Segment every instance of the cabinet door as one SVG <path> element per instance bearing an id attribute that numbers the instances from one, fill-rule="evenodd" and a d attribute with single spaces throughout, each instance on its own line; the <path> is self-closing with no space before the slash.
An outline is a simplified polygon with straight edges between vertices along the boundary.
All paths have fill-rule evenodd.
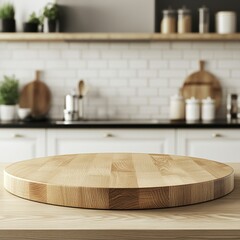
<path id="1" fill-rule="evenodd" d="M 174 130 L 114 130 L 104 129 L 92 130 L 47 130 L 48 146 L 48 155 L 52 155 L 82 153 L 92 153 L 99 152 L 97 153 L 108 152 L 128 152 L 151 153 L 175 153 L 175 137 Z"/>
<path id="2" fill-rule="evenodd" d="M 224 130 L 216 129 L 202 130 L 177 130 L 178 139 L 177 146 L 178 144 L 177 151 L 178 155 L 184 155 L 196 157 L 205 158 L 212 160 L 223 162 L 240 162 L 240 130 Z"/>
<path id="3" fill-rule="evenodd" d="M 45 130 L 20 129 L 0 129 L 0 156 L 1 162 L 7 162 L 5 163 L 16 162 L 22 160 L 30 159 L 38 157 L 44 157 L 46 152 L 45 143 Z"/>

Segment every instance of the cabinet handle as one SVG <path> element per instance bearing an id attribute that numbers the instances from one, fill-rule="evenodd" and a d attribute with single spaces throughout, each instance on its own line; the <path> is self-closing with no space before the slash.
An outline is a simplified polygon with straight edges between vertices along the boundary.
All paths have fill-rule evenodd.
<path id="1" fill-rule="evenodd" d="M 115 136 L 111 133 L 106 133 L 104 136 L 104 138 L 113 138 Z"/>
<path id="2" fill-rule="evenodd" d="M 24 136 L 20 134 L 13 134 L 13 137 L 11 138 L 24 138 Z"/>
<path id="3" fill-rule="evenodd" d="M 218 133 L 213 133 L 212 136 L 214 138 L 219 138 L 223 137 L 223 135 Z"/>

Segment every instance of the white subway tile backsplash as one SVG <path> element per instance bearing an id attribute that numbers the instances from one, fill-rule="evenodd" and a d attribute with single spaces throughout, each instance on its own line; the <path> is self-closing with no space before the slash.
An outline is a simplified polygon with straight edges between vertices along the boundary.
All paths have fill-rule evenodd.
<path id="1" fill-rule="evenodd" d="M 135 78 L 131 79 L 128 80 L 129 86 L 136 87 L 145 87 L 149 84 L 148 83 L 147 79 Z"/>
<path id="2" fill-rule="evenodd" d="M 140 51 L 140 58 L 143 59 L 162 59 L 162 50 L 160 49 L 153 49 L 145 50 L 146 49 Z"/>
<path id="3" fill-rule="evenodd" d="M 183 53 L 183 51 L 181 50 L 163 50 L 162 53 L 162 59 L 168 60 L 170 59 L 177 60 L 182 59 Z"/>
<path id="4" fill-rule="evenodd" d="M 61 56 L 63 59 L 70 60 L 75 59 L 79 59 L 80 55 L 80 52 L 77 50 L 61 50 Z"/>
<path id="5" fill-rule="evenodd" d="M 60 69 L 60 70 L 68 68 L 67 67 L 67 62 L 64 60 L 48 60 L 50 61 L 46 61 L 45 64 L 45 69 L 48 70 L 48 69 L 51 70 L 55 70 Z"/>
<path id="6" fill-rule="evenodd" d="M 87 62 L 83 60 L 68 60 L 67 63 L 67 68 L 70 69 L 77 69 L 75 70 L 86 69 L 87 67 Z"/>
<path id="7" fill-rule="evenodd" d="M 153 97 L 158 95 L 158 89 L 156 88 L 139 88 L 138 91 L 138 96 L 147 97 Z"/>
<path id="8" fill-rule="evenodd" d="M 150 49 L 163 49 L 161 50 L 165 49 L 166 51 L 166 49 L 170 49 L 171 45 L 171 43 L 167 42 L 151 42 L 150 45 Z"/>
<path id="9" fill-rule="evenodd" d="M 77 73 L 77 77 L 82 78 L 87 78 L 85 79 L 91 78 L 95 78 L 99 76 L 98 70 L 82 69 L 80 70 L 78 70 Z"/>
<path id="10" fill-rule="evenodd" d="M 143 105 L 147 105 L 148 101 L 148 99 L 147 98 L 139 97 L 130 97 L 129 102 L 130 105 L 137 105 L 138 106 Z"/>
<path id="11" fill-rule="evenodd" d="M 89 60 L 88 62 L 87 60 L 87 65 L 88 69 L 106 69 L 108 64 L 107 61 L 101 60 Z"/>
<path id="12" fill-rule="evenodd" d="M 169 60 L 169 65 L 170 69 L 174 69 L 172 70 L 179 69 L 188 69 L 190 65 L 189 61 L 183 60 L 171 60 L 170 62 Z"/>
<path id="13" fill-rule="evenodd" d="M 128 67 L 128 61 L 124 60 L 109 60 L 109 64 L 108 64 L 110 69 L 127 69 Z"/>
<path id="14" fill-rule="evenodd" d="M 91 49 L 92 50 L 81 50 L 81 55 L 82 59 L 99 59 L 100 57 L 100 52 L 99 50 L 95 50 Z"/>
<path id="15" fill-rule="evenodd" d="M 137 74 L 136 70 L 118 70 L 119 74 L 119 77 L 123 77 L 130 78 L 136 77 L 137 76 L 136 72 Z"/>
<path id="16" fill-rule="evenodd" d="M 0 75 L 15 75 L 19 79 L 21 87 L 35 78 L 35 69 L 44 70 L 41 79 L 47 83 L 52 91 L 53 97 L 51 116 L 58 118 L 62 117 L 64 95 L 73 89 L 77 89 L 79 79 L 84 79 L 88 85 L 90 90 L 85 102 L 86 116 L 93 118 L 126 118 L 133 119 L 168 118 L 170 96 L 176 94 L 181 87 L 188 74 L 199 70 L 199 59 L 207 60 L 206 70 L 212 72 L 220 81 L 223 87 L 223 104 L 219 116 L 225 113 L 225 100 L 227 93 L 240 92 L 240 43 L 236 42 L 147 42 L 136 43 L 132 42 L 105 42 L 99 43 L 91 42 L 57 43 L 53 42 L 13 43 L 0 42 Z"/>
<path id="17" fill-rule="evenodd" d="M 106 78 L 114 78 L 118 77 L 118 74 L 116 70 L 100 70 L 99 75 L 99 77 Z"/>
<path id="18" fill-rule="evenodd" d="M 121 52 L 123 60 L 124 59 L 133 59 L 135 60 L 139 58 L 140 54 L 140 52 L 143 52 L 138 50 L 134 50 L 130 49 L 132 50 L 124 50 Z"/>
<path id="19" fill-rule="evenodd" d="M 122 54 L 120 50 L 111 50 L 113 49 L 109 50 L 108 49 L 106 50 L 104 49 L 100 54 L 102 59 L 117 60 L 121 59 Z"/>
<path id="20" fill-rule="evenodd" d="M 192 43 L 190 42 L 175 42 L 171 44 L 171 48 L 174 49 L 181 49 L 188 50 L 192 48 Z"/>
<path id="21" fill-rule="evenodd" d="M 56 60 L 54 59 L 59 60 L 61 57 L 61 55 L 59 50 L 47 49 L 49 50 L 43 50 L 39 51 L 39 59 L 50 60 Z"/>
<path id="22" fill-rule="evenodd" d="M 147 69 L 148 62 L 145 60 L 130 60 L 129 63 L 129 67 L 132 69 Z"/>
<path id="23" fill-rule="evenodd" d="M 128 84 L 128 80 L 123 78 L 124 79 L 111 79 L 110 84 L 110 86 L 115 87 L 126 87 Z"/>
<path id="24" fill-rule="evenodd" d="M 159 113 L 159 111 L 160 107 L 158 106 L 140 106 L 139 110 L 140 114 L 144 114 L 148 115 L 149 114 L 154 114 Z"/>
<path id="25" fill-rule="evenodd" d="M 37 59 L 39 55 L 38 56 L 38 51 L 34 50 L 22 49 L 21 50 L 17 50 L 13 51 L 13 52 L 12 56 L 15 61 L 15 59 L 18 60 L 22 60 Z"/>
<path id="26" fill-rule="evenodd" d="M 149 60 L 149 68 L 152 69 L 167 69 L 169 64 L 168 61 L 160 60 Z"/>
<path id="27" fill-rule="evenodd" d="M 156 88 L 161 87 L 167 87 L 168 85 L 168 81 L 169 83 L 168 79 L 160 78 L 155 78 L 153 79 L 149 79 L 149 83 L 150 87 L 158 87 Z"/>
<path id="28" fill-rule="evenodd" d="M 218 65 L 219 68 L 224 69 L 239 69 L 240 67 L 240 60 L 219 60 Z"/>
<path id="29" fill-rule="evenodd" d="M 156 70 L 152 70 L 152 69 L 150 70 L 138 70 L 138 77 L 145 78 L 153 78 L 157 77 L 158 71 Z"/>

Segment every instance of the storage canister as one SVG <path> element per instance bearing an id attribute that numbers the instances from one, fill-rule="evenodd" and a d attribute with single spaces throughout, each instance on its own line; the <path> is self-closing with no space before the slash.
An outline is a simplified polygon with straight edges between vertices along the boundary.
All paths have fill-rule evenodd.
<path id="1" fill-rule="evenodd" d="M 197 99 L 193 97 L 191 98 L 186 100 L 186 120 L 189 121 L 199 121 L 200 119 L 200 101 Z"/>
<path id="2" fill-rule="evenodd" d="M 182 7 L 184 8 L 178 10 L 178 33 L 188 33 L 192 31 L 192 20 L 191 11 L 185 7 Z"/>
<path id="3" fill-rule="evenodd" d="M 209 9 L 204 6 L 203 7 L 199 9 L 199 33 L 208 33 L 209 31 Z"/>
<path id="4" fill-rule="evenodd" d="M 176 96 L 172 96 L 170 102 L 170 120 L 181 120 L 185 119 L 185 103 L 184 98 L 180 95 L 174 95 Z"/>
<path id="5" fill-rule="evenodd" d="M 221 11 L 223 12 L 218 12 L 216 15 L 216 32 L 220 34 L 226 34 L 235 33 L 237 28 L 237 16 L 236 12 L 226 11 Z"/>
<path id="6" fill-rule="evenodd" d="M 203 121 L 213 121 L 215 118 L 215 110 L 216 112 L 215 104 L 215 100 L 210 97 L 207 98 L 202 100 L 201 117 Z"/>
<path id="7" fill-rule="evenodd" d="M 161 24 L 161 33 L 165 34 L 172 33 L 176 33 L 176 11 L 170 8 L 169 9 L 163 10 L 163 18 Z"/>

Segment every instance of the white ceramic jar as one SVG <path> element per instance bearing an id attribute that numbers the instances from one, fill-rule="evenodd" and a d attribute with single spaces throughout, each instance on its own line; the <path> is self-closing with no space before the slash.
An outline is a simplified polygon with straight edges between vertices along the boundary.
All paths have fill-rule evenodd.
<path id="1" fill-rule="evenodd" d="M 191 98 L 186 100 L 186 121 L 192 122 L 197 121 L 201 120 L 200 119 L 200 101 L 197 99 L 193 97 Z"/>
<path id="2" fill-rule="evenodd" d="M 169 114 L 170 120 L 181 120 L 185 119 L 185 102 L 183 97 L 179 95 L 174 95 L 176 96 L 172 96 L 170 102 L 170 110 Z"/>
<path id="3" fill-rule="evenodd" d="M 237 16 L 236 12 L 226 11 L 221 11 L 216 14 L 216 32 L 220 34 L 228 34 L 235 33 L 237 29 Z"/>
<path id="4" fill-rule="evenodd" d="M 213 121 L 215 118 L 215 110 L 216 112 L 215 105 L 215 100 L 211 99 L 213 98 L 208 97 L 208 98 L 202 100 L 201 115 L 202 120 L 205 121 Z"/>

